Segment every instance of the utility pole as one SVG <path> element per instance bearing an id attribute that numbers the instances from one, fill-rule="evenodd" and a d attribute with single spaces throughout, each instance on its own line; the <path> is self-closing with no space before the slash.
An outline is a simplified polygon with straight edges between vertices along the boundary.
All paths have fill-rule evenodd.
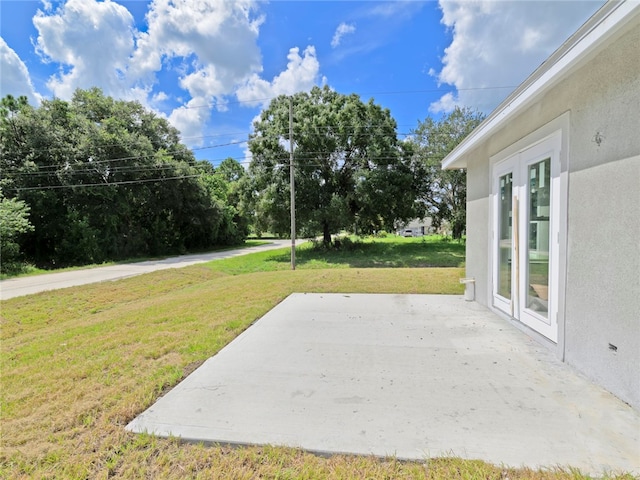
<path id="1" fill-rule="evenodd" d="M 295 214 L 295 193 L 294 170 L 293 138 L 293 108 L 292 97 L 289 97 L 289 132 L 290 154 L 290 201 L 291 223 L 291 269 L 295 270 L 296 263 L 295 254 L 296 231 Z"/>

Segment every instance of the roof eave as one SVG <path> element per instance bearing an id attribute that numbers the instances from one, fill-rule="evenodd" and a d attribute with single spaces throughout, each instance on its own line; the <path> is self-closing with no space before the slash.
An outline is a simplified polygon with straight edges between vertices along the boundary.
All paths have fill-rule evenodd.
<path id="1" fill-rule="evenodd" d="M 524 109 L 561 80 L 590 53 L 596 49 L 636 15 L 640 14 L 640 2 L 627 0 L 610 0 L 591 17 L 517 88 L 479 125 L 453 150 L 442 160 L 442 169 L 466 168 L 468 156 L 483 140 L 504 126 L 506 122 Z"/>

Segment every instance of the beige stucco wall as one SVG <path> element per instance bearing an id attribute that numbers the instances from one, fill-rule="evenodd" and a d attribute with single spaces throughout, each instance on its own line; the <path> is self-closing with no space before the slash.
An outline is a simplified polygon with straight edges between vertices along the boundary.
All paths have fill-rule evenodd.
<path id="1" fill-rule="evenodd" d="M 625 401 L 640 409 L 640 51 L 640 21 L 635 21 L 615 40 L 525 110 L 466 157 L 468 170 L 467 275 L 476 277 L 476 298 L 481 303 L 491 306 L 491 284 L 489 260 L 490 158 L 568 113 L 568 126 L 563 133 L 568 149 L 567 161 L 562 166 L 563 174 L 568 175 L 566 208 L 563 212 L 566 235 L 562 249 L 566 247 L 566 265 L 559 322 L 560 339 L 556 348 L 559 356 Z M 609 344 L 616 346 L 618 351 L 611 350 Z M 600 145 L 595 140 L 597 134 L 601 140 Z"/>
<path id="2" fill-rule="evenodd" d="M 569 260 L 567 274 L 565 342 L 566 360 L 626 401 L 640 409 L 640 155 L 572 172 L 571 177 L 568 241 Z M 609 344 L 616 347 L 617 351 L 610 350 Z"/>
<path id="3" fill-rule="evenodd" d="M 475 278 L 475 300 L 484 305 L 489 305 L 491 296 L 490 271 L 488 263 L 489 239 L 489 199 L 490 185 L 489 164 L 482 158 L 489 158 L 483 151 L 482 154 L 474 155 L 467 165 L 467 206 L 466 229 L 467 233 L 466 252 L 466 276 Z"/>

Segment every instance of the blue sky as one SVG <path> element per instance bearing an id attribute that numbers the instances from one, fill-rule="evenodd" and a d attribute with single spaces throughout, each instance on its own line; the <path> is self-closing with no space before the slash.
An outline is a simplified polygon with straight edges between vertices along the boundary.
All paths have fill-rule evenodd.
<path id="1" fill-rule="evenodd" d="M 458 104 L 488 113 L 602 5 L 603 0 L 536 1 L 470 0 L 348 1 L 160 0 L 118 1 L 78 0 L 56 1 L 0 0 L 0 94 L 27 95 L 32 105 L 51 97 L 69 99 L 76 88 L 101 87 L 108 96 L 138 101 L 166 118 L 182 132 L 183 141 L 193 149 L 198 159 L 209 159 L 215 164 L 229 156 L 245 161 L 246 141 L 253 120 L 276 95 L 289 94 L 326 84 L 343 94 L 355 93 L 389 108 L 401 134 L 407 134 L 428 116 L 437 118 Z"/>

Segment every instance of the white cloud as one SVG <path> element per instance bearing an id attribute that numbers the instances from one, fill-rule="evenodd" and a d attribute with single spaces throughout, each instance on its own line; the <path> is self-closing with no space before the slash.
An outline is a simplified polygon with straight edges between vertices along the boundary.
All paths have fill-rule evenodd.
<path id="1" fill-rule="evenodd" d="M 288 61 L 287 68 L 270 82 L 265 80 L 254 74 L 236 93 L 238 100 L 255 104 L 265 104 L 278 95 L 290 95 L 297 92 L 310 90 L 318 80 L 320 66 L 316 56 L 316 52 L 314 46 L 307 46 L 301 57 L 297 47 L 291 48 L 287 57 Z"/>
<path id="2" fill-rule="evenodd" d="M 434 74 L 440 83 L 452 85 L 458 91 L 454 94 L 448 93 L 429 107 L 432 112 L 450 111 L 455 105 L 467 106 L 486 112 L 491 111 L 513 88 L 499 89 L 494 87 L 517 86 L 557 48 L 592 14 L 601 6 L 603 2 L 593 1 L 548 1 L 540 2 L 491 0 L 476 2 L 461 0 L 439 0 L 443 16 L 442 23 L 452 30 L 453 36 L 452 42 L 445 50 L 442 69 Z"/>
<path id="3" fill-rule="evenodd" d="M 35 105 L 39 104 L 41 97 L 35 92 L 27 67 L 14 50 L 10 48 L 4 39 L 0 36 L 0 72 L 3 72 L 0 76 L 0 98 L 4 98 L 8 94 L 18 97 L 24 95 L 29 99 L 30 104 Z"/>
<path id="4" fill-rule="evenodd" d="M 437 101 L 431 104 L 429 109 L 433 112 L 450 112 L 454 110 L 455 106 L 460 104 L 460 102 L 456 95 L 450 92 L 445 94 Z"/>
<path id="5" fill-rule="evenodd" d="M 260 25 L 264 19 L 254 16 L 255 4 L 252 0 L 211 0 L 196 2 L 189 0 L 153 0 L 146 17 L 148 25 L 147 31 L 139 33 L 136 40 L 136 50 L 131 59 L 128 75 L 132 82 L 155 83 L 155 75 L 175 58 L 183 60 L 179 70 L 179 86 L 188 93 L 188 102 L 172 111 L 168 119 L 182 134 L 183 138 L 194 137 L 187 142 L 193 146 L 203 145 L 202 134 L 214 108 L 223 112 L 226 108 L 224 97 L 232 94 L 253 75 L 262 70 L 261 56 L 257 43 Z"/>
<path id="6" fill-rule="evenodd" d="M 112 0 L 68 0 L 53 6 L 44 0 L 33 21 L 38 33 L 34 45 L 41 59 L 60 67 L 48 80 L 47 85 L 55 96 L 69 100 L 77 88 L 100 87 L 106 95 L 129 100 L 137 100 L 166 118 L 186 137 L 196 137 L 189 142 L 192 146 L 202 144 L 203 132 L 214 110 L 225 111 L 230 96 L 259 105 L 262 99 L 309 90 L 319 81 L 319 64 L 314 47 L 310 46 L 303 51 L 293 47 L 289 52 L 287 68 L 270 80 L 261 79 L 262 57 L 258 44 L 259 30 L 264 19 L 259 14 L 260 3 L 256 0 L 152 0 L 148 6 L 145 29 L 137 30 L 133 16 L 124 6 Z M 2 86 L 9 82 L 29 87 L 27 94 L 35 95 L 29 81 L 26 67 L 9 47 L 1 45 L 3 67 Z M 167 78 L 178 86 L 179 90 L 171 90 Z M 160 87 L 159 76 L 164 83 Z"/>
<path id="7" fill-rule="evenodd" d="M 254 2 L 250 0 L 236 0 L 232 1 L 214 0 L 196 2 L 189 0 L 153 0 L 147 14 L 148 30 L 138 34 L 136 51 L 132 58 L 129 76 L 135 80 L 148 80 L 162 68 L 162 62 L 177 57 L 190 61 L 180 84 L 193 96 L 205 96 L 212 97 L 232 93 L 235 87 L 253 73 L 261 71 L 261 58 L 257 40 L 262 17 L 252 18 Z"/>
<path id="8" fill-rule="evenodd" d="M 160 91 L 152 97 L 152 101 L 157 103 L 162 102 L 168 99 L 169 97 L 165 92 L 161 91 Z"/>
<path id="9" fill-rule="evenodd" d="M 132 94 L 126 79 L 128 57 L 133 53 L 134 41 L 133 18 L 128 10 L 119 4 L 110 1 L 100 2 L 93 0 L 69 0 L 55 12 L 47 13 L 39 10 L 33 21 L 39 33 L 36 43 L 37 50 L 46 60 L 57 62 L 63 65 L 59 73 L 51 77 L 47 85 L 56 96 L 66 99 L 70 98 L 76 88 L 101 87 L 106 94 L 128 98 Z"/>
<path id="10" fill-rule="evenodd" d="M 356 29 L 354 25 L 345 23 L 341 23 L 337 28 L 335 32 L 330 45 L 334 48 L 338 47 L 340 44 L 342 39 L 345 35 L 354 33 Z"/>
<path id="11" fill-rule="evenodd" d="M 243 166 L 247 171 L 253 159 L 252 153 L 249 148 L 248 143 L 246 143 L 242 148 L 243 155 L 243 159 L 241 160 L 240 161 Z"/>
<path id="12" fill-rule="evenodd" d="M 180 131 L 183 138 L 188 138 L 190 137 L 196 139 L 190 144 L 197 145 L 203 145 L 202 138 L 204 126 L 211 114 L 211 107 L 207 105 L 203 105 L 201 98 L 197 97 L 190 100 L 187 104 L 177 108 L 172 111 L 168 118 L 172 125 Z"/>
<path id="13" fill-rule="evenodd" d="M 163 102 L 183 102 L 178 92 L 172 99 L 164 92 L 157 92 L 159 71 L 174 75 L 188 102 L 167 115 L 170 121 L 188 137 L 203 127 L 209 119 L 214 105 L 219 110 L 225 110 L 225 96 L 232 95 L 251 78 L 262 71 L 262 59 L 257 43 L 262 18 L 254 13 L 258 4 L 253 0 L 154 0 L 149 4 L 146 16 L 147 28 L 139 32 L 135 27 L 133 17 L 125 7 L 110 0 L 68 0 L 55 10 L 45 2 L 33 20 L 38 32 L 36 49 L 44 60 L 60 64 L 60 71 L 51 77 L 47 84 L 53 93 L 60 98 L 69 99 L 77 88 L 100 87 L 105 94 L 120 98 L 138 100 L 149 108 L 156 108 Z"/>
<path id="14" fill-rule="evenodd" d="M 403 20 L 412 17 L 414 13 L 420 10 L 423 6 L 425 2 L 412 0 L 396 0 L 388 2 L 371 2 L 374 6 L 368 11 L 368 15 L 383 18 L 389 20 Z"/>

